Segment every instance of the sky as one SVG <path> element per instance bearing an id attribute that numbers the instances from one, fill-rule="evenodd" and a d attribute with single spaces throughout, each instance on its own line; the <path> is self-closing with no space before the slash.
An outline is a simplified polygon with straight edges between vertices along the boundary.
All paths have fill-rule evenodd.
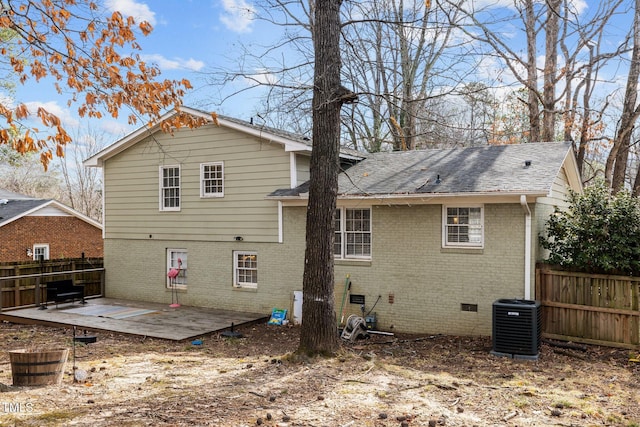
<path id="1" fill-rule="evenodd" d="M 272 28 L 267 31 L 265 23 L 251 19 L 254 7 L 245 0 L 104 0 L 103 5 L 110 11 L 119 10 L 123 15 L 150 22 L 155 29 L 147 36 L 138 35 L 137 41 L 142 49 L 139 53 L 145 62 L 157 64 L 161 71 L 161 79 L 188 79 L 194 87 L 184 99 L 183 104 L 248 120 L 253 109 L 246 107 L 255 103 L 259 94 L 246 94 L 242 97 L 233 98 L 222 105 L 217 105 L 221 90 L 206 83 L 206 75 L 220 67 L 232 68 L 240 56 L 240 41 L 243 45 L 266 41 L 266 32 L 272 36 L 277 37 Z M 64 125 L 70 128 L 82 127 L 86 119 L 79 120 L 73 109 L 67 108 L 67 97 L 57 94 L 51 83 L 47 81 L 37 83 L 31 81 L 24 85 L 17 85 L 15 103 L 26 103 L 33 112 L 37 106 L 44 106 L 62 119 Z M 106 117 L 91 126 L 107 134 L 114 141 L 139 127 L 126 124 L 127 111 L 123 111 L 121 121 Z M 242 82 L 227 86 L 227 92 L 234 90 Z"/>
<path id="2" fill-rule="evenodd" d="M 221 68 L 237 69 L 236 63 L 242 58 L 243 48 L 259 51 L 281 37 L 284 28 L 271 25 L 262 20 L 253 19 L 257 10 L 251 0 L 101 0 L 107 12 L 117 10 L 126 16 L 132 16 L 138 21 L 148 21 L 154 28 L 150 35 L 137 37 L 142 49 L 139 53 L 145 61 L 156 64 L 162 72 L 161 79 L 189 79 L 194 88 L 184 98 L 185 105 L 216 112 L 242 119 L 249 120 L 258 107 L 261 93 L 257 91 L 244 92 L 225 101 L 222 105 L 217 104 L 221 97 L 243 88 L 245 83 L 240 79 L 223 86 L 213 86 L 206 80 L 213 70 Z M 50 83 L 31 83 L 17 88 L 16 103 L 26 103 L 32 107 L 41 105 L 60 117 L 66 127 L 83 128 L 86 120 L 79 120 L 73 109 L 66 106 L 67 98 L 57 94 Z M 113 142 L 137 128 L 126 123 L 127 111 L 123 111 L 120 121 L 105 117 L 93 126 L 104 132 L 108 141 Z M 597 1 L 573 0 L 579 14 L 596 7 Z M 495 7 L 512 5 L 512 0 L 476 0 L 476 5 L 490 4 Z M 487 72 L 493 74 L 497 72 L 492 66 L 485 66 Z"/>

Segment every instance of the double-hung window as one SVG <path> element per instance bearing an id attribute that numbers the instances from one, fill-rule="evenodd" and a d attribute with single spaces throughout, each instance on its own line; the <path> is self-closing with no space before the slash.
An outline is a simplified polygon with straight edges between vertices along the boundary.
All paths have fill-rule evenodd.
<path id="1" fill-rule="evenodd" d="M 337 259 L 371 259 L 371 208 L 336 208 L 334 220 L 335 226 L 334 254 Z"/>
<path id="2" fill-rule="evenodd" d="M 39 259 L 45 260 L 49 260 L 50 257 L 49 252 L 49 244 L 34 244 L 33 249 L 33 259 L 37 261 L 41 260 Z"/>
<path id="3" fill-rule="evenodd" d="M 258 253 L 251 251 L 233 251 L 234 265 L 234 274 L 233 285 L 234 287 L 256 289 L 258 285 Z"/>
<path id="4" fill-rule="evenodd" d="M 224 197 L 224 167 L 223 162 L 213 162 L 211 163 L 205 163 L 200 165 L 200 195 L 202 198 L 209 197 Z"/>
<path id="5" fill-rule="evenodd" d="M 483 206 L 462 206 L 460 207 L 446 206 L 443 209 L 443 247 L 483 247 L 484 241 L 483 210 Z"/>
<path id="6" fill-rule="evenodd" d="M 160 211 L 180 211 L 181 193 L 180 166 L 160 166 Z"/>
<path id="7" fill-rule="evenodd" d="M 187 289 L 187 267 L 188 253 L 186 249 L 167 249 L 167 288 Z"/>

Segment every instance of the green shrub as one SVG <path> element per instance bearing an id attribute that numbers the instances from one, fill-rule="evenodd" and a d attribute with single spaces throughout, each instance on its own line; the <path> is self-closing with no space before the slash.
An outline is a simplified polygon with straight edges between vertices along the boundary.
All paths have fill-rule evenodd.
<path id="1" fill-rule="evenodd" d="M 549 263 L 596 273 L 640 274 L 640 201 L 626 192 L 621 192 L 614 196 L 610 195 L 609 189 L 602 182 L 585 189 L 584 194 L 570 193 L 569 199 L 570 205 L 564 212 L 557 208 L 546 224 L 545 234 L 539 237 L 541 246 L 550 251 L 548 259 Z"/>

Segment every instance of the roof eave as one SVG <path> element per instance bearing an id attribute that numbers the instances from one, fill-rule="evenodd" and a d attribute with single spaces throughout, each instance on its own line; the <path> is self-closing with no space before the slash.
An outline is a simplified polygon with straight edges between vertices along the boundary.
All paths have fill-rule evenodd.
<path id="1" fill-rule="evenodd" d="M 579 193 L 583 193 L 583 186 L 580 171 L 578 167 L 577 161 L 574 150 L 571 146 L 565 157 L 563 164 L 565 167 L 565 171 L 571 188 L 577 188 Z"/>
<path id="2" fill-rule="evenodd" d="M 160 127 L 161 122 L 170 118 L 178 113 L 178 110 L 172 110 L 159 118 L 157 122 L 150 126 L 142 126 L 118 141 L 85 160 L 82 164 L 86 167 L 103 167 L 105 161 L 134 145 L 149 135 L 158 131 Z M 218 122 L 221 126 L 239 131 L 262 140 L 280 144 L 284 147 L 285 152 L 295 152 L 309 154 L 312 150 L 312 145 L 301 141 L 297 141 L 274 133 L 259 127 L 246 125 L 222 117 L 218 117 Z M 213 121 L 211 115 L 203 111 L 184 106 L 179 109 L 180 113 L 187 113 L 208 120 Z M 339 157 L 350 160 L 360 160 L 366 156 L 358 156 L 341 152 Z"/>
<path id="3" fill-rule="evenodd" d="M 282 144 L 287 152 L 292 151 L 296 152 L 303 151 L 311 151 L 311 146 L 302 142 L 297 142 L 282 136 L 271 133 L 259 127 L 254 127 L 248 126 L 221 118 L 218 119 L 221 126 L 227 127 L 232 129 L 237 130 L 260 139 Z"/>
<path id="4" fill-rule="evenodd" d="M 13 216 L 10 218 L 2 222 L 0 222 L 0 227 L 2 227 L 11 223 L 38 210 L 43 208 L 49 205 L 51 201 L 52 200 L 44 200 L 43 203 L 33 207 L 30 209 Z"/>
<path id="5" fill-rule="evenodd" d="M 5 221 L 0 223 L 0 227 L 4 226 L 8 224 L 49 206 L 52 206 L 80 219 L 102 230 L 103 228 L 102 224 L 81 213 L 58 202 L 54 200 L 49 200 L 43 202 L 43 203 L 12 217 Z"/>
<path id="6" fill-rule="evenodd" d="M 187 107 L 180 107 L 180 110 L 173 110 L 168 112 L 163 115 L 151 126 L 147 125 L 142 126 L 136 130 L 87 159 L 82 163 L 86 167 L 103 167 L 104 161 L 116 155 L 130 147 L 149 135 L 158 131 L 162 122 L 180 113 L 186 113 L 208 120 L 213 120 L 211 116 L 205 112 Z"/>
<path id="7" fill-rule="evenodd" d="M 539 197 L 546 197 L 550 194 L 546 192 L 537 190 L 533 191 L 529 190 L 522 191 L 494 192 L 471 192 L 449 193 L 422 193 L 400 194 L 382 194 L 360 195 L 338 195 L 338 200 L 374 200 L 395 201 L 411 200 L 440 199 L 463 198 L 514 198 L 514 200 L 519 201 L 520 197 L 524 195 L 529 200 L 533 200 Z M 267 199 L 276 200 L 284 202 L 292 202 L 307 201 L 309 194 L 307 193 L 297 196 L 267 196 Z"/>

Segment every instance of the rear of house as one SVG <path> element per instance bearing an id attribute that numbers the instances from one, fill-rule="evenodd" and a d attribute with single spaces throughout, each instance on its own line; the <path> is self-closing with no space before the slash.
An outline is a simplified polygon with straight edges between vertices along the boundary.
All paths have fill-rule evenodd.
<path id="1" fill-rule="evenodd" d="M 339 311 L 342 304 L 344 284 L 349 277 L 351 287 L 346 306 L 346 314 L 374 315 L 379 329 L 405 332 L 491 335 L 493 302 L 502 298 L 533 299 L 535 294 L 535 261 L 543 257 L 538 248 L 538 238 L 555 206 L 564 207 L 568 190 L 582 191 L 571 145 L 548 143 L 373 154 L 340 175 L 335 244 L 336 303 Z M 286 242 L 294 241 L 304 219 L 307 195 L 305 186 L 299 189 L 276 191 L 269 196 L 284 204 L 285 223 L 295 231 L 285 234 Z"/>
<path id="2" fill-rule="evenodd" d="M 155 129 L 132 134 L 88 160 L 85 164 L 104 167 L 104 186 L 106 297 L 171 303 L 171 288 L 176 286 L 180 304 L 245 311 L 270 313 L 272 308 L 290 304 L 291 290 L 300 288 L 302 279 L 300 247 L 285 244 L 281 203 L 265 197 L 276 189 L 296 187 L 309 178 L 310 143 L 303 138 L 233 119 L 221 117 L 200 128 L 179 130 L 170 135 Z M 180 273 L 174 282 L 166 274 L 172 268 L 180 268 Z M 206 113 L 191 109 L 184 109 L 192 114 L 207 117 Z"/>
<path id="3" fill-rule="evenodd" d="M 226 117 L 194 130 L 177 130 L 172 136 L 154 129 L 136 132 L 87 160 L 86 165 L 104 167 L 104 184 L 106 297 L 170 303 L 172 286 L 178 290 L 180 304 L 268 313 L 274 308 L 291 308 L 293 291 L 301 291 L 304 263 L 307 187 L 310 147 L 308 140 Z M 342 153 L 345 161 L 361 162 L 341 174 L 335 236 L 336 298 L 340 303 L 346 276 L 353 282 L 347 313 L 375 312 L 380 330 L 431 333 L 491 334 L 491 304 L 496 298 L 532 297 L 538 228 L 567 187 L 579 188 L 571 148 L 565 144 L 542 149 L 542 157 L 553 153 L 552 165 L 542 170 L 539 156 L 534 157 L 534 167 L 526 171 L 536 183 L 518 182 L 519 186 L 506 189 L 447 187 L 462 175 L 446 174 L 454 164 L 437 173 L 426 152 L 405 153 L 407 158 L 391 161 L 391 157 L 366 160 L 356 153 Z M 471 155 L 462 149 L 439 159 L 441 166 L 455 158 L 465 175 L 487 183 L 500 174 L 501 185 L 509 182 L 509 170 L 497 169 L 490 162 L 511 162 L 509 168 L 522 168 L 530 152 L 503 155 L 485 154 L 484 163 L 461 165 Z M 166 276 L 171 267 L 181 269 L 174 283 Z M 188 108 L 191 114 L 206 114 Z M 471 172 L 485 167 L 481 174 Z"/>

